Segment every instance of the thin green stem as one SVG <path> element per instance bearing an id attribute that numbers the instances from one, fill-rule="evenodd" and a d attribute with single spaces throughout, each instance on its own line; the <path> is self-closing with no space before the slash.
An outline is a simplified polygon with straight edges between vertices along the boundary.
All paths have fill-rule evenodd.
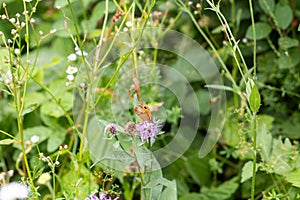
<path id="1" fill-rule="evenodd" d="M 257 148 L 256 143 L 257 133 L 256 129 L 257 125 L 257 120 L 256 113 L 253 113 L 251 121 L 252 122 L 252 126 L 253 142 L 253 162 L 252 175 L 251 192 L 251 200 L 254 200 L 255 198 L 255 191 L 256 175 L 256 170 L 257 154 Z"/>
<path id="2" fill-rule="evenodd" d="M 255 23 L 254 19 L 254 15 L 252 3 L 252 0 L 249 0 L 249 6 L 251 19 L 253 34 L 253 69 L 254 67 L 253 75 L 255 78 L 256 80 L 256 52 L 257 48 L 256 33 Z"/>

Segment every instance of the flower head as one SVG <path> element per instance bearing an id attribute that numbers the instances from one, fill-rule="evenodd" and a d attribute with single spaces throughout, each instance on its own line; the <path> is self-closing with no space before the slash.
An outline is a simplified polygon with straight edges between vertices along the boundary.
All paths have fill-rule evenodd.
<path id="1" fill-rule="evenodd" d="M 116 135 L 117 131 L 117 128 L 115 124 L 109 124 L 105 127 L 104 131 L 104 135 L 108 134 L 107 133 L 108 130 L 111 135 Z"/>
<path id="2" fill-rule="evenodd" d="M 151 122 L 144 121 L 137 126 L 137 131 L 138 131 L 141 138 L 142 142 L 154 142 L 158 133 L 158 128 L 156 124 Z"/>
<path id="3" fill-rule="evenodd" d="M 78 72 L 78 68 L 73 66 L 68 66 L 67 70 L 66 71 L 67 74 L 72 75 Z"/>
<path id="4" fill-rule="evenodd" d="M 29 194 L 29 190 L 27 186 L 24 184 L 16 182 L 11 182 L 13 183 L 6 184 L 0 188 L 0 199 L 7 200 L 13 200 L 18 199 L 16 198 L 23 199 L 28 198 Z"/>
<path id="5" fill-rule="evenodd" d="M 30 140 L 31 140 L 32 143 L 38 143 L 38 142 L 40 138 L 39 136 L 35 135 L 33 135 Z"/>
<path id="6" fill-rule="evenodd" d="M 73 53 L 69 55 L 68 58 L 69 63 L 71 61 L 75 61 L 77 58 L 76 54 Z"/>
<path id="7" fill-rule="evenodd" d="M 136 130 L 136 124 L 133 122 L 129 122 L 125 125 L 124 130 L 124 132 L 127 136 L 127 134 L 131 134 L 133 136 L 135 134 Z"/>

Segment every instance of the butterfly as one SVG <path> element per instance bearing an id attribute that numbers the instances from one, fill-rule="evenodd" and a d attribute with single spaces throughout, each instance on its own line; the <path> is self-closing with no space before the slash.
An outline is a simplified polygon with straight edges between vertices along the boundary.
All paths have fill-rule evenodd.
<path id="1" fill-rule="evenodd" d="M 143 102 L 142 101 L 139 105 L 135 106 L 134 111 L 143 121 L 153 122 L 152 120 L 152 116 L 151 111 L 148 105 Z"/>

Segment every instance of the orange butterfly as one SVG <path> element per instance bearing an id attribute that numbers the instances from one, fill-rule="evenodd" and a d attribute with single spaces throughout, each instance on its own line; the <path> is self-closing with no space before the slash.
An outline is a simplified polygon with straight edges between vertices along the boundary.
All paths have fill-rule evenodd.
<path id="1" fill-rule="evenodd" d="M 152 120 L 152 116 L 151 111 L 148 105 L 143 102 L 142 102 L 134 108 L 135 113 L 144 121 L 153 122 Z"/>

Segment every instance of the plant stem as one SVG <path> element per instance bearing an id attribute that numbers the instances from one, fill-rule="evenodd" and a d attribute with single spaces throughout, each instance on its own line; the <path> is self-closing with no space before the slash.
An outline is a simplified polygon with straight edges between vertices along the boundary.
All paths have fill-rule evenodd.
<path id="1" fill-rule="evenodd" d="M 253 66 L 254 70 L 253 72 L 253 76 L 256 77 L 256 45 L 257 47 L 256 40 L 256 31 L 255 26 L 254 15 L 253 11 L 252 0 L 249 0 L 249 3 L 251 19 L 253 34 Z"/>
<path id="2" fill-rule="evenodd" d="M 252 126 L 253 142 L 253 161 L 252 176 L 251 193 L 251 200 L 254 200 L 255 194 L 255 190 L 256 174 L 256 168 L 257 154 L 256 139 L 257 133 L 256 129 L 257 125 L 257 120 L 256 113 L 253 113 L 251 123 L 252 121 Z"/>

